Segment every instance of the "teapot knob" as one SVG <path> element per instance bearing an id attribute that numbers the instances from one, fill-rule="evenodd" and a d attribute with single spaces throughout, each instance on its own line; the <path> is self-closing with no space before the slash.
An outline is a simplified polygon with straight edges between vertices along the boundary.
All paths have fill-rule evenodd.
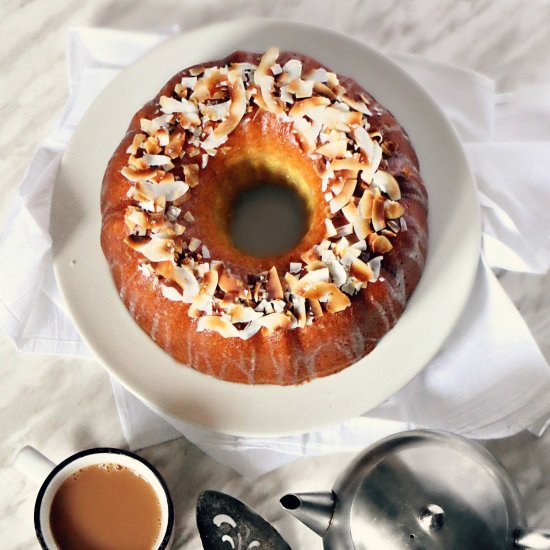
<path id="1" fill-rule="evenodd" d="M 420 511 L 419 518 L 419 522 L 422 527 L 427 531 L 433 531 L 438 530 L 442 527 L 445 522 L 445 513 L 443 509 L 439 505 L 435 504 L 429 504 Z"/>
<path id="2" fill-rule="evenodd" d="M 517 547 L 520 548 L 535 550 L 550 550 L 550 531 L 518 529 L 515 534 L 514 542 Z"/>

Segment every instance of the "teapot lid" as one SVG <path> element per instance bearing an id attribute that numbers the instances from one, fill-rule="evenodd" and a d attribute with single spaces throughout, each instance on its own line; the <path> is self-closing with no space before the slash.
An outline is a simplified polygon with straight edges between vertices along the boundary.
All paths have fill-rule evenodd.
<path id="1" fill-rule="evenodd" d="M 372 549 L 396 549 L 495 550 L 507 547 L 514 538 L 514 531 L 524 523 L 518 493 L 504 468 L 484 448 L 461 437 L 442 432 L 418 430 L 390 436 L 373 447 L 354 464 L 348 475 L 334 488 L 341 506 L 350 496 L 351 507 L 349 511 L 350 529 L 355 548 Z M 352 489 L 355 494 L 345 494 Z"/>

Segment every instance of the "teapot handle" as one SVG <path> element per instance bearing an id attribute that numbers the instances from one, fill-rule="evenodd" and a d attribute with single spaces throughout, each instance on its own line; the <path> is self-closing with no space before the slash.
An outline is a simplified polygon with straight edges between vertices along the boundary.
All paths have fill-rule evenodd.
<path id="1" fill-rule="evenodd" d="M 550 550 L 550 531 L 546 530 L 536 530 L 518 529 L 515 534 L 515 540 L 514 538 L 515 545 L 519 548 L 535 550 Z"/>

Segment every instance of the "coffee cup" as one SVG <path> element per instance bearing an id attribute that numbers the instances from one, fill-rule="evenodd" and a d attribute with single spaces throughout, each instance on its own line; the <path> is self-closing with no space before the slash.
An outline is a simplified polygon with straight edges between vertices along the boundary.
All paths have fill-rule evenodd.
<path id="1" fill-rule="evenodd" d="M 114 448 L 93 448 L 76 453 L 56 465 L 33 447 L 25 447 L 19 451 L 14 464 L 33 480 L 41 484 L 35 503 L 34 520 L 36 535 L 42 548 L 48 550 L 62 550 L 87 547 L 106 548 L 143 548 L 149 550 L 165 550 L 169 548 L 174 519 L 173 505 L 166 483 L 158 471 L 142 457 L 128 451 Z"/>

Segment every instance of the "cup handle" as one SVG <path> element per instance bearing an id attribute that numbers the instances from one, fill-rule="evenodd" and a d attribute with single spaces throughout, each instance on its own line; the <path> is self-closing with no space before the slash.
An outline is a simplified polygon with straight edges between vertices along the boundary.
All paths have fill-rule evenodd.
<path id="1" fill-rule="evenodd" d="M 32 446 L 26 446 L 19 450 L 14 459 L 14 465 L 23 473 L 33 481 L 38 484 L 42 484 L 46 478 L 55 466 L 55 464 Z"/>

